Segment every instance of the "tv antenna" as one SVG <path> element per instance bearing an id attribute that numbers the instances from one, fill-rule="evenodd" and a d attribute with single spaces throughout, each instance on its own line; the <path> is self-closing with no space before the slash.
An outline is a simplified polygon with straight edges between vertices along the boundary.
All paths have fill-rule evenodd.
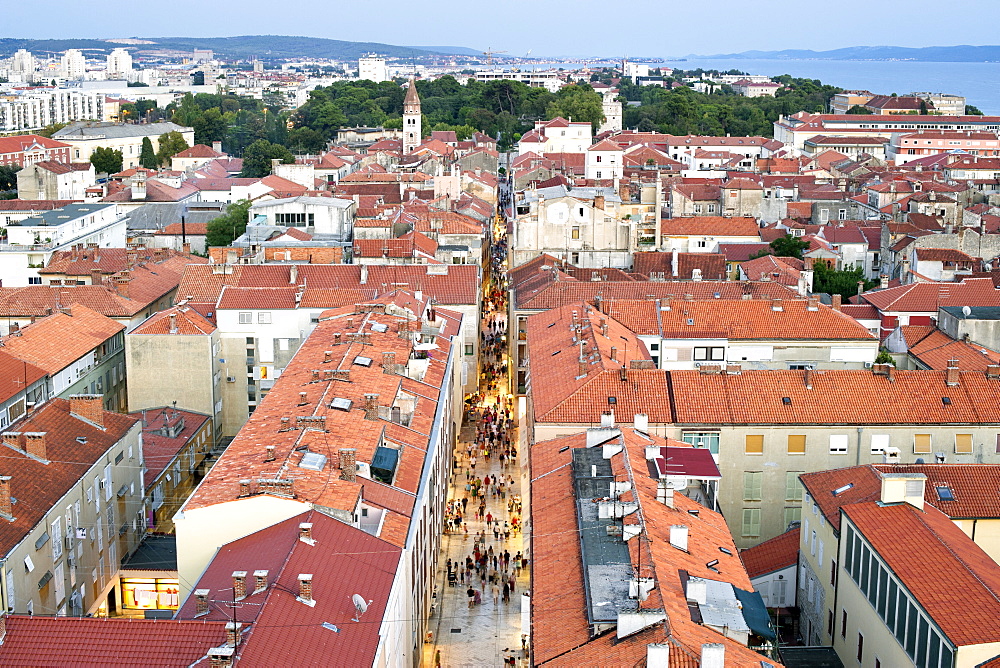
<path id="1" fill-rule="evenodd" d="M 368 607 L 372 602 L 372 600 L 366 601 L 360 594 L 354 594 L 352 598 L 353 605 L 356 609 L 356 614 L 352 621 L 359 622 L 362 615 L 367 611 Z"/>

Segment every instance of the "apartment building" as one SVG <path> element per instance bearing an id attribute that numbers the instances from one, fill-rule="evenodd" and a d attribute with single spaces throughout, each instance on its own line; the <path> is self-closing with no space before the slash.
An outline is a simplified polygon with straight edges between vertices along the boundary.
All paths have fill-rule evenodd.
<path id="1" fill-rule="evenodd" d="M 593 143 L 591 122 L 573 122 L 560 117 L 545 121 L 536 121 L 534 129 L 524 134 L 518 142 L 518 155 L 531 152 L 541 155 L 556 153 L 563 153 L 584 154 Z"/>
<path id="2" fill-rule="evenodd" d="M 124 344 L 124 326 L 78 303 L 24 327 L 19 327 L 1 339 L 5 352 L 45 371 L 51 379 L 48 389 L 52 396 L 67 398 L 72 395 L 88 394 L 102 397 L 104 409 L 124 412 L 127 398 Z"/>
<path id="3" fill-rule="evenodd" d="M 532 567 L 530 591 L 521 596 L 531 599 L 531 665 L 635 665 L 664 666 L 700 662 L 701 666 L 777 667 L 773 658 L 775 637 L 760 596 L 753 589 L 721 515 L 682 494 L 669 480 L 688 471 L 668 462 L 663 455 L 670 441 L 647 434 L 638 424 L 635 429 L 606 427 L 535 443 L 531 450 Z"/>
<path id="4" fill-rule="evenodd" d="M 462 391 L 458 366 L 461 314 L 434 307 L 429 300 L 399 290 L 362 304 L 326 311 L 260 405 L 195 492 L 176 515 L 180 581 L 185 599 L 222 546 L 314 510 L 337 520 L 347 531 L 339 546 L 374 536 L 401 549 L 392 599 L 386 602 L 384 623 L 397 622 L 386 665 L 417 665 L 420 655 L 440 541 L 452 452 L 461 416 Z M 355 584 L 383 577 L 383 571 L 367 562 L 356 571 Z M 312 588 L 299 591 L 319 598 L 327 570 L 316 570 Z M 332 538 L 323 538 L 322 551 L 329 551 Z"/>
<path id="5" fill-rule="evenodd" d="M 99 147 L 121 151 L 123 158 L 123 169 L 139 168 L 139 160 L 143 138 L 149 138 L 155 151 L 159 150 L 159 137 L 169 132 L 179 132 L 189 147 L 194 144 L 194 129 L 169 122 L 162 122 L 143 124 L 130 124 L 106 122 L 91 122 L 87 123 L 74 123 L 54 133 L 53 139 L 71 145 L 70 159 L 75 162 L 88 162 L 94 150 Z M 103 93 L 98 94 L 102 101 L 104 97 Z M 104 121 L 99 115 L 95 120 Z"/>
<path id="6" fill-rule="evenodd" d="M 103 410 L 101 395 L 75 395 L 67 399 L 54 398 L 12 424 L 2 434 L 5 456 L 4 473 L 0 480 L 0 553 L 0 583 L 4 610 L 22 614 L 83 616 L 108 616 L 120 608 L 117 576 L 121 561 L 137 547 L 146 529 L 142 511 L 142 479 L 143 457 L 139 423 L 134 418 Z"/>
<path id="7" fill-rule="evenodd" d="M 12 100 L 0 101 L 0 132 L 17 132 L 39 130 L 53 124 L 81 121 L 94 121 L 99 122 L 105 120 L 105 94 L 101 92 L 89 92 L 76 89 L 33 89 L 17 96 Z M 71 156 L 76 161 L 81 159 L 77 156 Z M 89 160 L 89 154 L 81 160 Z M 58 143 L 64 140 L 56 139 Z"/>
<path id="8" fill-rule="evenodd" d="M 968 534 L 969 520 L 954 521 L 948 514 L 990 514 L 986 529 L 995 524 L 996 508 L 984 508 L 980 472 L 947 465 L 932 473 L 933 466 L 878 466 L 832 471 L 801 477 L 808 492 L 802 510 L 812 506 L 812 528 L 807 530 L 804 518 L 800 548 L 800 600 L 810 641 L 834 647 L 843 662 L 867 668 L 882 665 L 978 667 L 1000 653 L 1000 634 L 981 620 L 994 618 L 1000 610 L 995 593 L 1000 580 L 997 564 Z M 990 533 L 995 548 L 995 525 Z M 825 564 L 823 546 L 828 546 Z"/>

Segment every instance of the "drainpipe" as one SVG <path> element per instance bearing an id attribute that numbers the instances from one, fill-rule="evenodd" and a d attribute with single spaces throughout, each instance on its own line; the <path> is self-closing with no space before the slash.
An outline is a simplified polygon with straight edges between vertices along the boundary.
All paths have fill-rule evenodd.
<path id="1" fill-rule="evenodd" d="M 856 465 L 860 465 L 860 456 L 862 445 L 862 437 L 863 427 L 859 426 L 857 428 L 857 436 L 858 434 L 857 444 Z"/>

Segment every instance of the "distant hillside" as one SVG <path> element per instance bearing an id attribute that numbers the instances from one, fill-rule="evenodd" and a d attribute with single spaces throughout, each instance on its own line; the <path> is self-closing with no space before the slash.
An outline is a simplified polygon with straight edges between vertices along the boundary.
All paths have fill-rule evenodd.
<path id="1" fill-rule="evenodd" d="M 172 37 L 157 38 L 153 37 L 143 38 L 155 43 L 132 46 L 112 43 L 94 39 L 38 40 L 0 38 L 0 56 L 7 56 L 22 48 L 36 53 L 64 51 L 69 48 L 95 49 L 107 52 L 114 48 L 126 46 L 130 49 L 191 51 L 196 48 L 213 50 L 217 55 L 230 58 L 247 58 L 254 56 L 262 59 L 309 58 L 323 58 L 345 60 L 355 60 L 360 56 L 370 53 L 399 58 L 416 57 L 455 52 L 437 52 L 430 48 L 419 48 L 368 42 L 353 42 L 320 38 L 288 36 L 257 35 L 249 36 L 206 38 Z"/>
<path id="2" fill-rule="evenodd" d="M 689 56 L 690 58 L 733 59 L 779 59 L 863 60 L 908 60 L 930 62 L 991 62 L 1000 61 L 1000 46 L 962 46 L 941 46 L 917 48 L 885 46 L 857 46 L 825 51 L 801 50 L 794 49 L 775 51 L 747 51 L 739 53 L 704 56 Z"/>
<path id="3" fill-rule="evenodd" d="M 413 46 L 409 48 L 436 53 L 452 55 L 475 56 L 482 56 L 483 52 L 471 48 L 454 46 Z"/>

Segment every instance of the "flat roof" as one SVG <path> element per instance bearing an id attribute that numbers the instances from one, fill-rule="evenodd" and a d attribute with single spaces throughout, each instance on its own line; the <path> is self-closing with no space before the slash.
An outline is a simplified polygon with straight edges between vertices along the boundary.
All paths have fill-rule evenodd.
<path id="1" fill-rule="evenodd" d="M 38 226 L 57 227 L 99 211 L 116 206 L 112 203 L 72 203 L 60 208 L 42 212 L 16 222 L 8 223 L 12 226 L 34 227 Z"/>

